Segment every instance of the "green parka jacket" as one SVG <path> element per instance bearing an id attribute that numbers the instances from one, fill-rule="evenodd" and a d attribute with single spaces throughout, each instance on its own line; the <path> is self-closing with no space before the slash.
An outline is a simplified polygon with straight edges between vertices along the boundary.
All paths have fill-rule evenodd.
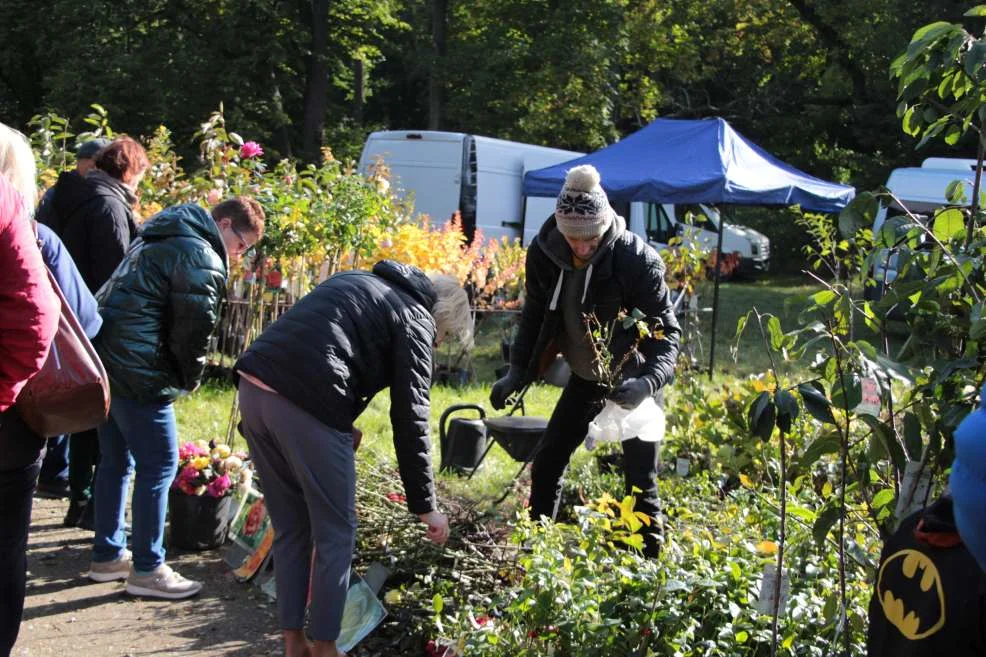
<path id="1" fill-rule="evenodd" d="M 219 228 L 209 213 L 197 205 L 188 204 L 167 208 L 144 224 L 140 235 L 113 274 L 97 294 L 104 325 L 94 343 L 108 373 L 112 392 L 143 403 L 172 401 L 183 391 L 189 391 L 197 387 L 204 370 L 209 340 L 219 320 L 221 302 L 226 295 L 227 253 Z"/>

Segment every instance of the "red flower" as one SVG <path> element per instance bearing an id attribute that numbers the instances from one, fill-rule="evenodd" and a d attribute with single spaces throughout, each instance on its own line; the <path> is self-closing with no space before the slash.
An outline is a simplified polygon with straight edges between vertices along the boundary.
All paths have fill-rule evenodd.
<path id="1" fill-rule="evenodd" d="M 395 492 L 391 492 L 386 494 L 386 498 L 390 501 L 396 503 L 402 503 L 406 501 L 406 496 L 403 494 Z"/>
<path id="2" fill-rule="evenodd" d="M 428 657 L 456 657 L 456 653 L 451 647 L 437 644 L 434 640 L 430 640 L 426 643 L 425 650 Z"/>
<path id="3" fill-rule="evenodd" d="M 490 617 L 486 615 L 482 615 L 478 617 L 477 616 L 476 621 L 478 625 L 483 626 L 490 622 Z"/>

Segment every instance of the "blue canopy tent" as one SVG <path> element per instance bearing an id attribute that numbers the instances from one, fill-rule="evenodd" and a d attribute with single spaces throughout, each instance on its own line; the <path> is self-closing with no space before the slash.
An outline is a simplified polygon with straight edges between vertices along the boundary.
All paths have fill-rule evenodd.
<path id="1" fill-rule="evenodd" d="M 737 132 L 722 117 L 696 120 L 658 119 L 615 144 L 576 159 L 552 166 L 528 172 L 524 177 L 523 192 L 526 196 L 553 197 L 560 192 L 567 170 L 582 164 L 591 164 L 600 172 L 603 186 L 610 198 L 616 201 L 640 201 L 682 204 L 691 203 L 751 205 L 799 205 L 806 210 L 818 212 L 837 212 L 848 204 L 855 194 L 854 187 L 828 182 L 811 176 L 777 159 Z"/>
<path id="2" fill-rule="evenodd" d="M 524 177 L 523 192 L 526 196 L 552 197 L 560 193 L 567 170 L 582 164 L 592 164 L 600 173 L 603 187 L 611 200 L 623 202 L 637 201 L 674 204 L 797 205 L 810 212 L 838 212 L 851 201 L 855 193 L 854 187 L 828 182 L 811 176 L 777 159 L 737 132 L 721 117 L 696 120 L 657 119 L 645 127 L 616 143 L 593 153 L 559 164 L 528 172 Z M 717 264 L 713 310 L 712 340 L 709 371 L 711 377 L 714 362 L 715 335 L 718 310 L 719 275 Z M 721 252 L 722 230 L 719 235 Z"/>

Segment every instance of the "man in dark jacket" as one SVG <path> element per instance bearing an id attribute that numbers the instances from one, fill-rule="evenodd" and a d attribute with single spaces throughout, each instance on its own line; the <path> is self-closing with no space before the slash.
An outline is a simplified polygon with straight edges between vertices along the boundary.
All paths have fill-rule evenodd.
<path id="1" fill-rule="evenodd" d="M 869 608 L 869 626 L 867 638 L 867 654 L 871 657 L 969 657 L 986 655 L 986 577 L 960 536 L 956 527 L 952 498 L 944 495 L 926 509 L 906 517 L 884 546 Z"/>
<path id="2" fill-rule="evenodd" d="M 471 322 L 467 295 L 454 278 L 443 276 L 429 278 L 417 268 L 383 260 L 369 272 L 344 272 L 325 281 L 286 312 L 253 343 L 236 364 L 243 431 L 255 462 L 275 532 L 274 553 L 279 616 L 287 656 L 312 655 L 335 657 L 341 654 L 334 645 L 340 631 L 356 528 L 354 449 L 361 435 L 352 425 L 378 391 L 389 387 L 394 444 L 409 510 L 428 525 L 427 538 L 442 544 L 448 536 L 448 519 L 437 510 L 429 442 L 429 407 L 433 344 L 449 333 L 468 340 Z M 308 647 L 303 630 L 309 579 L 311 583 L 311 633 L 316 645 Z M 313 574 L 309 575 L 312 543 L 317 548 Z"/>
<path id="3" fill-rule="evenodd" d="M 104 322 L 95 345 L 108 373 L 112 394 L 109 418 L 99 429 L 100 461 L 96 477 L 95 539 L 89 579 L 99 582 L 126 579 L 130 594 L 178 600 L 198 593 L 202 584 L 183 578 L 164 563 L 163 533 L 169 488 L 177 471 L 178 445 L 173 402 L 180 394 L 196 389 L 205 368 L 205 358 L 210 337 L 218 321 L 221 302 L 225 295 L 229 258 L 236 259 L 262 237 L 264 214 L 256 200 L 240 197 L 217 204 L 210 213 L 195 205 L 180 205 L 165 210 L 145 223 L 141 236 L 97 296 Z M 124 531 L 125 502 L 132 465 L 137 469 L 132 505 L 132 560 Z"/>
<path id="4" fill-rule="evenodd" d="M 510 371 L 492 387 L 490 401 L 494 408 L 504 408 L 508 397 L 539 376 L 543 367 L 559 350 L 573 371 L 552 415 L 532 467 L 531 516 L 555 518 L 560 497 L 562 475 L 574 450 L 586 437 L 588 424 L 600 410 L 607 396 L 629 410 L 648 397 L 656 396 L 673 378 L 680 331 L 664 279 L 665 266 L 659 255 L 636 235 L 626 230 L 624 220 L 610 208 L 597 171 L 587 164 L 569 171 L 553 217 L 549 218 L 529 248 L 526 265 L 526 294 L 519 330 L 510 352 Z M 658 444 L 634 438 L 623 441 L 627 495 L 635 487 L 641 490 L 636 508 L 656 519 L 645 531 L 645 554 L 654 555 L 659 549 L 657 470 L 659 461 Z M 602 326 L 615 325 L 608 346 L 614 364 L 626 361 L 620 372 L 602 373 L 588 330 L 585 316 L 593 314 Z M 650 323 L 658 323 L 664 338 L 640 340 L 636 327 L 625 328 L 616 319 L 620 310 L 630 314 L 634 309 L 641 311 Z M 612 391 L 599 380 L 614 377 L 620 381 Z"/>
<path id="5" fill-rule="evenodd" d="M 62 173 L 45 205 L 42 218 L 62 240 L 92 293 L 96 293 L 120 262 L 138 233 L 133 208 L 137 199 L 136 188 L 149 165 L 145 150 L 139 143 L 129 137 L 120 137 L 99 149 L 93 156 L 94 167 L 83 176 Z M 69 476 L 70 504 L 64 520 L 65 525 L 93 529 L 94 508 L 91 502 L 95 468 L 99 459 L 98 440 L 95 429 L 74 434 L 70 439 Z"/>
<path id="6" fill-rule="evenodd" d="M 43 225 L 54 227 L 60 223 L 53 200 L 60 189 L 71 187 L 76 184 L 95 168 L 95 156 L 103 148 L 111 143 L 109 139 L 103 138 L 95 138 L 81 143 L 75 150 L 76 164 L 74 169 L 62 172 L 55 184 L 46 191 L 38 205 L 35 215 L 36 220 Z"/>

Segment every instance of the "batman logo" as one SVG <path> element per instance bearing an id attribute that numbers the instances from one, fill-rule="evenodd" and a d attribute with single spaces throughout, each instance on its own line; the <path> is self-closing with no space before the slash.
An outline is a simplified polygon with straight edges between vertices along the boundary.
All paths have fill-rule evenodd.
<path id="1" fill-rule="evenodd" d="M 899 630 L 904 637 L 911 640 L 920 640 L 932 635 L 943 627 L 946 619 L 945 595 L 939 571 L 930 558 L 921 552 L 911 549 L 904 549 L 888 557 L 881 566 L 878 577 L 876 591 L 887 620 Z"/>

